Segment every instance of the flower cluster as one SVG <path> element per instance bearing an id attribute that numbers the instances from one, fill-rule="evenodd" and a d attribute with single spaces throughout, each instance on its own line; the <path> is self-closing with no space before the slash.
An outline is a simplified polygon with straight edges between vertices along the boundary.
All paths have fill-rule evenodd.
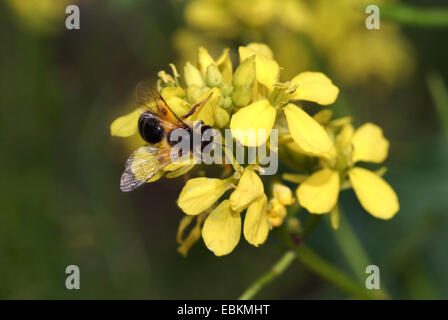
<path id="1" fill-rule="evenodd" d="M 375 217 L 389 220 L 398 210 L 398 199 L 391 187 L 378 174 L 354 165 L 362 161 L 381 162 L 386 158 L 389 145 L 380 128 L 372 124 L 366 124 L 354 131 L 350 118 L 331 119 L 331 110 L 323 109 L 311 117 L 301 106 L 300 101 L 308 101 L 323 105 L 332 104 L 337 98 L 339 90 L 328 77 L 319 72 L 304 72 L 283 83 L 280 78 L 280 67 L 269 47 L 258 42 L 239 47 L 239 64 L 234 70 L 228 49 L 224 50 L 221 56 L 215 60 L 204 47 L 199 48 L 197 65 L 188 62 L 184 65 L 183 79 L 172 64 L 172 74 L 162 71 L 158 73 L 159 78 L 157 88 L 171 109 L 179 116 L 186 115 L 192 106 L 206 97 L 210 97 L 189 119 L 199 120 L 217 129 L 230 129 L 235 140 L 247 147 L 257 147 L 267 145 L 271 152 L 278 152 L 281 161 L 295 172 L 273 177 L 260 176 L 264 169 L 258 162 L 249 164 L 233 162 L 231 166 L 226 164 L 220 177 L 197 177 L 187 181 L 178 198 L 178 206 L 186 214 L 180 223 L 177 237 L 180 253 L 186 255 L 190 247 L 202 236 L 206 246 L 217 256 L 229 254 L 239 243 L 241 231 L 248 243 L 257 247 L 265 242 L 271 229 L 282 225 L 288 217 L 286 208 L 296 201 L 287 183 L 299 183 L 296 193 L 298 204 L 313 214 L 332 213 L 333 226 L 337 227 L 338 215 L 337 202 L 339 191 L 353 187 L 363 207 Z M 114 121 L 111 126 L 112 135 L 129 136 L 137 132 L 138 113 L 133 112 Z M 165 175 L 169 177 L 178 176 L 190 170 L 195 165 L 176 163 L 167 167 L 149 183 Z M 272 129 L 278 130 L 278 148 L 270 145 L 268 139 Z M 259 131 L 267 133 L 253 139 L 249 136 Z M 279 183 L 281 178 L 288 182 Z"/>
<path id="2" fill-rule="evenodd" d="M 248 38 L 266 41 L 278 54 L 278 60 L 289 67 L 284 72 L 289 75 L 291 71 L 304 70 L 313 62 L 312 53 L 317 51 L 339 81 L 349 84 L 356 84 L 374 79 L 391 86 L 399 84 L 401 79 L 409 75 L 414 68 L 415 61 L 410 46 L 398 27 L 381 20 L 381 32 L 369 32 L 364 26 L 366 17 L 365 8 L 370 2 L 363 0 L 342 0 L 338 1 L 316 0 L 312 1 L 298 0 L 230 0 L 226 1 L 216 0 L 192 0 L 185 6 L 184 15 L 187 26 L 175 33 L 174 40 L 177 48 L 186 59 L 191 58 L 192 47 L 206 43 L 211 47 L 216 47 L 230 40 L 243 41 Z M 375 4 L 387 3 L 391 1 L 383 0 Z"/>

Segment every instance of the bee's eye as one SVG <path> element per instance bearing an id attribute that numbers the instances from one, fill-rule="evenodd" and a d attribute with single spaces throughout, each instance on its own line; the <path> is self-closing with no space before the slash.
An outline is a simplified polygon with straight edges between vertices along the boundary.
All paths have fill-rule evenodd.
<path id="1" fill-rule="evenodd" d="M 150 113 L 143 113 L 140 117 L 138 122 L 139 132 L 142 138 L 149 143 L 153 144 L 161 141 L 164 133 L 164 129 L 160 126 L 159 122 L 156 118 L 152 117 Z"/>

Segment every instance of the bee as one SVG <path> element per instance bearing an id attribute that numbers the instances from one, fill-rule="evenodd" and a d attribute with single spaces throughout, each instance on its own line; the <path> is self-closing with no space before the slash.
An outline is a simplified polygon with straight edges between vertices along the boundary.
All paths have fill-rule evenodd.
<path id="1" fill-rule="evenodd" d="M 125 164 L 125 169 L 121 177 L 120 186 L 121 191 L 125 192 L 129 192 L 134 190 L 146 183 L 174 160 L 188 158 L 194 153 L 193 134 L 198 133 L 203 134 L 210 126 L 206 125 L 201 121 L 196 121 L 193 126 L 186 119 L 195 113 L 201 105 L 207 102 L 211 95 L 195 104 L 191 108 L 189 112 L 179 118 L 170 108 L 165 100 L 160 94 L 145 83 L 139 83 L 136 90 L 137 103 L 140 108 L 140 116 L 138 120 L 138 130 L 140 135 L 149 145 L 141 147 L 132 153 Z M 190 140 L 190 149 L 188 154 L 182 154 L 182 149 L 180 150 L 173 148 L 182 137 Z M 201 142 L 200 147 L 202 150 L 209 142 Z"/>

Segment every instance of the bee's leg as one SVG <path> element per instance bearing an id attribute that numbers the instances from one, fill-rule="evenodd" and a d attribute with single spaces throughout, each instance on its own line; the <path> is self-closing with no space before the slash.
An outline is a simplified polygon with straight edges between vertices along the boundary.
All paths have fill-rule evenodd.
<path id="1" fill-rule="evenodd" d="M 211 93 L 208 97 L 200 101 L 193 105 L 189 112 L 181 117 L 182 120 L 184 120 L 196 112 L 197 109 L 206 102 L 207 102 L 209 98 L 210 98 L 212 94 Z"/>

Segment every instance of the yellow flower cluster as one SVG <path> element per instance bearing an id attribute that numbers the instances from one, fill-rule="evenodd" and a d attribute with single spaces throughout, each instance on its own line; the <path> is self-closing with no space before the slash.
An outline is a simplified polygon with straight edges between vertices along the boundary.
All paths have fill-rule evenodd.
<path id="1" fill-rule="evenodd" d="M 336 217 L 338 195 L 340 190 L 353 187 L 364 208 L 374 216 L 384 219 L 391 218 L 398 210 L 398 199 L 390 186 L 375 173 L 353 165 L 362 161 L 381 162 L 385 159 L 389 145 L 380 128 L 372 124 L 367 124 L 354 131 L 349 118 L 331 120 L 332 113 L 325 108 L 313 117 L 304 111 L 298 102 L 308 101 L 327 106 L 336 100 L 339 90 L 328 77 L 319 72 L 304 72 L 296 75 L 290 81 L 280 82 L 280 67 L 269 46 L 258 42 L 239 47 L 239 64 L 235 71 L 227 48 L 216 61 L 202 46 L 198 52 L 197 65 L 187 62 L 184 67 L 183 80 L 172 65 L 173 75 L 159 71 L 158 89 L 172 110 L 179 116 L 186 114 L 192 106 L 206 97 L 211 97 L 191 116 L 190 120 L 200 120 L 217 129 L 230 129 L 234 139 L 248 147 L 271 146 L 267 139 L 273 128 L 279 131 L 279 146 L 270 151 L 279 153 L 281 161 L 288 162 L 296 172 L 282 176 L 286 181 L 300 183 L 296 193 L 299 204 L 310 212 L 318 214 L 330 212 Z M 190 247 L 202 236 L 207 247 L 217 256 L 229 254 L 238 244 L 242 230 L 245 240 L 257 247 L 265 242 L 271 229 L 280 226 L 287 217 L 287 207 L 295 202 L 292 191 L 285 185 L 280 183 L 273 184 L 270 199 L 265 191 L 265 184 L 259 174 L 264 170 L 259 163 L 247 164 L 234 162 L 224 170 L 223 178 L 198 177 L 188 180 L 178 198 L 178 205 L 186 215 L 180 223 L 177 237 L 180 253 L 186 255 Z M 111 134 L 117 136 L 129 136 L 137 132 L 138 113 L 134 112 L 114 120 L 111 126 Z M 149 182 L 157 180 L 167 173 L 167 177 L 178 176 L 190 170 L 195 165 L 179 163 L 173 163 Z M 138 178 L 142 166 L 136 166 L 134 175 Z M 186 230 L 193 223 L 189 233 L 185 236 Z M 261 139 L 257 131 L 265 132 Z M 277 173 L 276 182 L 281 178 Z"/>
<path id="2" fill-rule="evenodd" d="M 358 84 L 375 78 L 388 85 L 396 85 L 403 78 L 410 74 L 414 67 L 414 60 L 410 46 L 398 28 L 381 19 L 381 30 L 367 30 L 364 22 L 367 17 L 364 9 L 371 3 L 365 0 L 341 0 L 337 1 L 319 0 L 308 1 L 302 0 L 192 0 L 185 6 L 184 15 L 187 27 L 180 30 L 174 35 L 174 43 L 183 56 L 188 59 L 193 47 L 205 43 L 211 48 L 221 46 L 230 40 L 244 41 L 248 38 L 268 43 L 277 54 L 278 61 L 289 67 L 284 73 L 289 76 L 293 72 L 306 69 L 312 64 L 311 52 L 317 52 L 321 56 L 337 79 L 348 84 Z M 393 1 L 383 0 L 375 4 Z"/>

